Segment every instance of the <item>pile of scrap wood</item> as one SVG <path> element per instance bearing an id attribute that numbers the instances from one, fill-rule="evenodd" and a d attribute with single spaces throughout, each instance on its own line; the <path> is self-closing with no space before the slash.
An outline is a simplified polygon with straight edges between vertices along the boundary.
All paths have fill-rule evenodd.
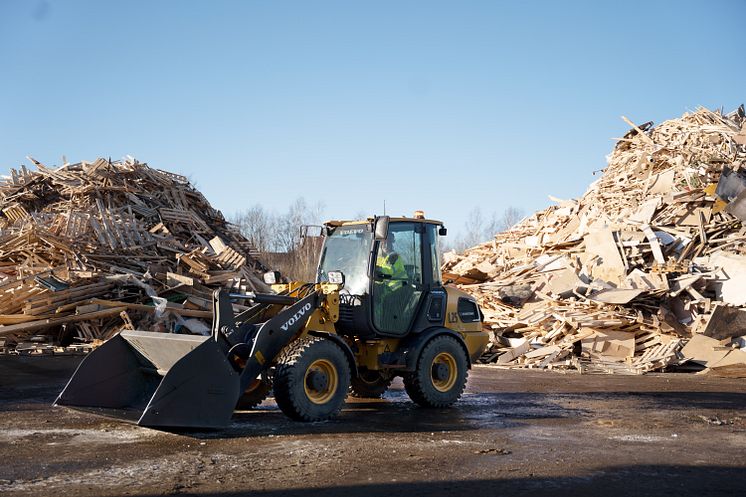
<path id="1" fill-rule="evenodd" d="M 70 351 L 103 340 L 125 328 L 191 333 L 208 333 L 211 320 L 211 293 L 217 287 L 230 287 L 240 292 L 266 288 L 258 275 L 264 268 L 253 258 L 251 245 L 183 176 L 155 169 L 130 158 L 116 162 L 104 159 L 49 168 L 34 160 L 35 170 L 14 170 L 0 185 L 0 349 Z M 31 339 L 48 345 L 28 345 Z"/>
<path id="2" fill-rule="evenodd" d="M 746 276 L 746 139 L 746 122 L 743 106 L 729 115 L 702 109 L 654 127 L 651 123 L 632 127 L 608 157 L 608 167 L 580 199 L 564 201 L 536 213 L 486 243 L 467 250 L 463 255 L 445 253 L 444 274 L 478 298 L 494 338 L 483 360 L 514 367 L 576 368 L 589 372 L 640 373 L 663 370 L 673 365 L 698 363 L 711 371 L 735 376 L 746 372 Z"/>

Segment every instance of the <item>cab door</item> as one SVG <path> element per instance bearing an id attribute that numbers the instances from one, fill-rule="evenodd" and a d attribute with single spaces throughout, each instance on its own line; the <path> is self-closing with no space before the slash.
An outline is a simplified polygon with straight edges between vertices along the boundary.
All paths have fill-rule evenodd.
<path id="1" fill-rule="evenodd" d="M 372 318 L 374 327 L 381 335 L 392 336 L 402 336 L 408 333 L 416 315 L 423 293 L 423 223 L 403 222 L 391 222 L 386 240 L 377 242 L 376 253 L 373 261 L 374 265 L 371 294 L 372 298 Z"/>

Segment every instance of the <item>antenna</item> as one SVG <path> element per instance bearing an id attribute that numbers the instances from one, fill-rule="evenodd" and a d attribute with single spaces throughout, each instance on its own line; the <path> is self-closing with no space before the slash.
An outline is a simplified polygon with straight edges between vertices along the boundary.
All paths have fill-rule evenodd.
<path id="1" fill-rule="evenodd" d="M 384 198 L 383 203 L 383 214 L 385 217 L 386 213 L 386 202 Z"/>

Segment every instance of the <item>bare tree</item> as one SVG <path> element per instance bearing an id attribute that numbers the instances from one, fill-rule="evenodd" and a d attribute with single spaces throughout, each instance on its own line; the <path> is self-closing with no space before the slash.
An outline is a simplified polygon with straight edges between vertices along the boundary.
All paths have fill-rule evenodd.
<path id="1" fill-rule="evenodd" d="M 494 230 L 494 233 L 505 231 L 507 230 L 519 222 L 525 217 L 525 213 L 523 209 L 511 206 L 510 206 L 504 210 L 502 215 L 499 220 L 496 224 L 496 230 Z"/>
<path id="2" fill-rule="evenodd" d="M 478 205 L 470 211 L 464 225 L 464 232 L 452 242 L 445 245 L 449 248 L 460 252 L 491 239 L 498 233 L 506 230 L 522 219 L 524 215 L 522 209 L 510 206 L 499 217 L 495 211 L 487 219 L 483 214 L 481 209 Z"/>
<path id="3" fill-rule="evenodd" d="M 275 216 L 271 213 L 265 210 L 261 204 L 256 204 L 250 208 L 235 215 L 232 222 L 237 225 L 242 233 L 250 242 L 254 248 L 260 252 L 267 252 L 273 247 L 274 243 L 273 237 L 275 226 Z"/>
<path id="4" fill-rule="evenodd" d="M 324 207 L 322 201 L 310 206 L 303 197 L 298 197 L 290 206 L 285 214 L 278 217 L 275 224 L 276 227 L 274 235 L 275 239 L 275 251 L 280 252 L 292 252 L 301 243 L 300 234 L 301 225 L 321 224 Z"/>
<path id="5" fill-rule="evenodd" d="M 258 204 L 245 211 L 238 213 L 232 221 L 238 225 L 242 233 L 260 253 L 260 257 L 267 266 L 277 270 L 290 279 L 301 281 L 313 281 L 315 277 L 315 269 L 321 245 L 319 238 L 302 239 L 300 235 L 301 225 L 317 225 L 321 223 L 324 209 L 323 203 L 319 202 L 311 205 L 304 198 L 299 197 L 290 205 L 285 213 L 275 214 L 266 210 Z"/>
<path id="6" fill-rule="evenodd" d="M 478 206 L 472 209 L 468 214 L 464 227 L 463 242 L 468 248 L 476 245 L 483 241 L 485 228 L 485 221 L 480 207 Z"/>

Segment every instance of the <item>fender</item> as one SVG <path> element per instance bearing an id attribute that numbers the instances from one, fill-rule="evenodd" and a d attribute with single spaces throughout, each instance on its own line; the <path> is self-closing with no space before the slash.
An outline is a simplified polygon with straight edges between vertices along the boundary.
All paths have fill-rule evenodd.
<path id="1" fill-rule="evenodd" d="M 353 353 L 348 344 L 339 336 L 335 334 L 327 332 L 309 330 L 307 333 L 312 336 L 325 338 L 334 342 L 342 348 L 348 360 L 350 367 L 351 378 L 357 378 L 358 374 L 357 364 Z"/>
<path id="2" fill-rule="evenodd" d="M 467 368 L 471 369 L 472 365 L 468 350 L 462 337 L 456 332 L 448 328 L 442 327 L 433 327 L 425 330 L 404 340 L 400 348 L 406 365 L 405 371 L 415 371 L 420 354 L 422 350 L 429 341 L 435 337 L 444 335 L 453 337 L 457 341 L 464 351 L 467 361 Z"/>

